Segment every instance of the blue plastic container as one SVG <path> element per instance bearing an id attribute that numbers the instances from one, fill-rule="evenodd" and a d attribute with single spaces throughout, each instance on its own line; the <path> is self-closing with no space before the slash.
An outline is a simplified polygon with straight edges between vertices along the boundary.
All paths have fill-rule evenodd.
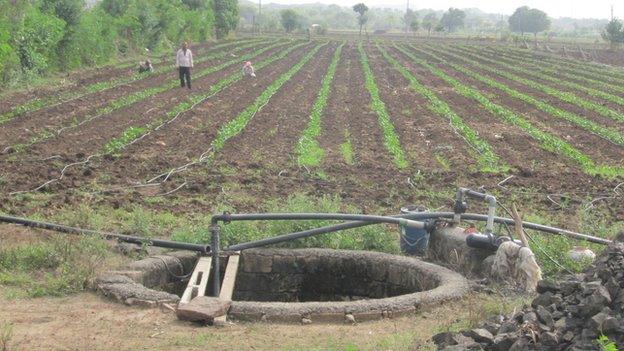
<path id="1" fill-rule="evenodd" d="M 400 226 L 400 232 L 401 236 L 400 241 L 400 246 L 403 252 L 409 255 L 423 256 L 427 252 L 429 239 L 429 234 L 426 229 L 419 229 L 402 226 Z M 410 205 L 401 208 L 401 213 L 405 214 L 425 212 L 425 208 L 420 206 Z"/>

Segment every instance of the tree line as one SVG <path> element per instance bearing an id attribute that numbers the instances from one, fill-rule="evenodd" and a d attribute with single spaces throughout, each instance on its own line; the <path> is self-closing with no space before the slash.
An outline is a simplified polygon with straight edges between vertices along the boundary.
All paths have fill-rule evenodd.
<path id="1" fill-rule="evenodd" d="M 9 82 L 24 81 L 48 73 L 104 64 L 114 59 L 131 55 L 172 51 L 182 41 L 201 42 L 215 36 L 223 37 L 238 24 L 238 0 L 103 0 L 87 5 L 84 0 L 0 0 L 0 67 L 1 81 L 5 85 Z"/>

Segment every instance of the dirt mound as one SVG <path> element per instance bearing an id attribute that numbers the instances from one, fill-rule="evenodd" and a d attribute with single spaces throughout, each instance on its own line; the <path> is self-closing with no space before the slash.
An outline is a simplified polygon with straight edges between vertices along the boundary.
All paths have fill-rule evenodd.
<path id="1" fill-rule="evenodd" d="M 560 281 L 541 280 L 536 288 L 539 294 L 532 302 L 531 306 L 526 306 L 522 311 L 506 317 L 501 316 L 485 322 L 481 328 L 463 331 L 459 333 L 441 333 L 434 336 L 433 340 L 440 350 L 598 350 L 602 349 L 598 340 L 600 338 L 607 342 L 613 342 L 620 348 L 624 346 L 624 233 L 622 233 L 617 241 L 610 245 L 587 271 L 581 274 L 567 277 Z"/>

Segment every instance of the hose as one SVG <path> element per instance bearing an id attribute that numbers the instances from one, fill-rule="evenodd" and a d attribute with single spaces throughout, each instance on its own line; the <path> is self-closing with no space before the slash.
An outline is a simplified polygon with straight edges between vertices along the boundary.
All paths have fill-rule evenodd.
<path id="1" fill-rule="evenodd" d="M 143 245 L 149 245 L 151 246 L 201 252 L 199 253 L 206 254 L 212 250 L 209 245 L 194 244 L 160 239 L 147 238 L 143 237 L 126 235 L 121 234 L 84 229 L 73 227 L 52 223 L 30 220 L 30 219 L 8 216 L 4 215 L 0 215 L 0 222 L 17 224 L 29 227 L 44 229 L 69 234 L 82 234 L 98 236 L 108 240 L 115 239 L 119 241 Z"/>

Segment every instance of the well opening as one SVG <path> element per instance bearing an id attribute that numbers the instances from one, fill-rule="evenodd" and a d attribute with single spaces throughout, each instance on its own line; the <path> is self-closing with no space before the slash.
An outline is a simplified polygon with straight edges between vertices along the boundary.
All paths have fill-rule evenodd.
<path id="1" fill-rule="evenodd" d="M 424 279 L 417 269 L 406 262 L 399 262 L 387 258 L 395 257 L 390 255 L 370 255 L 355 252 L 313 249 L 301 250 L 265 249 L 243 251 L 236 281 L 233 301 L 294 302 L 304 302 L 353 301 L 385 298 L 418 292 L 434 287 L 435 281 Z"/>

